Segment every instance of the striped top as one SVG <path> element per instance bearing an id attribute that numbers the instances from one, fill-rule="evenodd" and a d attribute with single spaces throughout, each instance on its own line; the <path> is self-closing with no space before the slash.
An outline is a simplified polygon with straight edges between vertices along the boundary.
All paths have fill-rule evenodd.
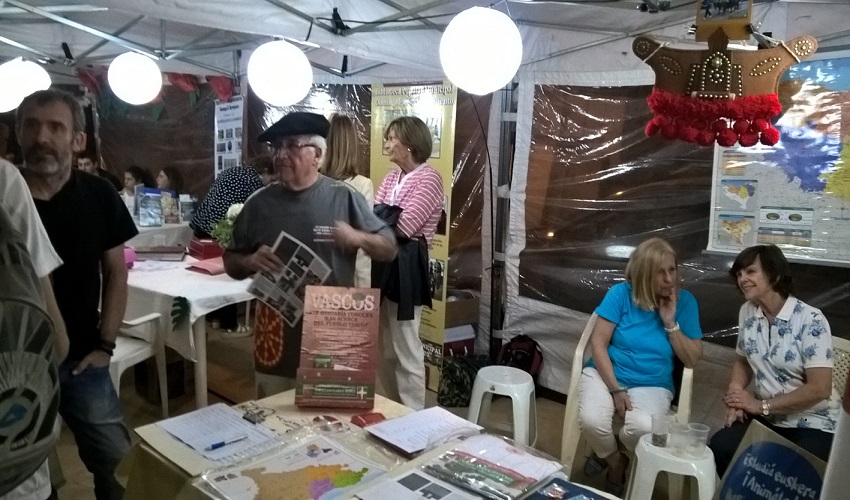
<path id="1" fill-rule="evenodd" d="M 397 225 L 400 233 L 409 238 L 424 236 L 430 249 L 441 214 L 444 199 L 442 178 L 438 171 L 427 164 L 423 164 L 404 176 L 402 169 L 394 169 L 386 175 L 376 193 L 374 201 L 376 205 L 382 203 L 389 205 L 399 206 L 403 209 Z"/>

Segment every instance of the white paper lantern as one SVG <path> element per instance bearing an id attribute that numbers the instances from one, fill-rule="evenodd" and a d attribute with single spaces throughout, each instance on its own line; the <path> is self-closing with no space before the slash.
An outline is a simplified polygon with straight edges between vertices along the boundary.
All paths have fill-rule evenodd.
<path id="1" fill-rule="evenodd" d="M 312 68 L 306 56 L 300 49 L 285 41 L 274 41 L 263 44 L 254 51 L 249 60 L 247 68 L 248 81 L 252 89 L 260 99 L 274 106 L 284 106 L 294 104 L 302 100 L 308 93 L 313 81 Z"/>
<path id="2" fill-rule="evenodd" d="M 484 95 L 502 88 L 512 80 L 518 69 L 522 58 L 522 41 L 518 28 L 508 16 L 496 9 L 477 7 L 473 7 L 460 13 L 451 20 L 442 36 L 440 43 L 440 60 L 446 76 L 458 87 L 472 94 Z"/>
<path id="3" fill-rule="evenodd" d="M 52 83 L 49 75 L 46 70 L 39 65 L 31 61 L 24 61 L 20 57 L 0 65 L 0 112 L 5 112 L 17 108 L 25 97 L 37 91 L 48 89 Z"/>
<path id="4" fill-rule="evenodd" d="M 107 76 L 110 87 L 115 95 L 122 100 L 130 104 L 137 105 L 145 104 L 156 98 L 162 88 L 162 76 L 159 68 L 155 62 L 150 58 L 134 52 L 127 52 L 116 57 L 109 66 Z"/>

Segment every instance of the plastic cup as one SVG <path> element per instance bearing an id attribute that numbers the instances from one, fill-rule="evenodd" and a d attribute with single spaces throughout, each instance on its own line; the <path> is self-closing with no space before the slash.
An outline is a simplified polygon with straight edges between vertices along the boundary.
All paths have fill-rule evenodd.
<path id="1" fill-rule="evenodd" d="M 710 429 L 707 425 L 699 423 L 688 423 L 689 430 L 688 443 L 686 452 L 689 457 L 696 458 L 701 458 L 705 455 L 707 440 Z"/>
<path id="2" fill-rule="evenodd" d="M 665 448 L 668 444 L 668 438 L 671 424 L 675 423 L 675 415 L 669 412 L 665 412 L 652 415 L 652 430 L 651 443 L 655 446 Z"/>
<path id="3" fill-rule="evenodd" d="M 670 426 L 670 432 L 668 444 L 671 454 L 685 458 L 690 439 L 690 428 L 688 423 L 672 423 Z"/>
<path id="4" fill-rule="evenodd" d="M 166 245 L 166 235 L 162 234 L 155 234 L 153 237 L 153 246 L 157 246 L 157 247 Z"/>

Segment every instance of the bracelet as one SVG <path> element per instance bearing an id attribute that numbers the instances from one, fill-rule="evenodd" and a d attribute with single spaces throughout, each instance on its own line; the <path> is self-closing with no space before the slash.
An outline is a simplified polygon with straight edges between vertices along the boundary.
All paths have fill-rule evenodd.
<path id="1" fill-rule="evenodd" d="M 101 339 L 100 341 L 100 345 L 104 347 L 106 347 L 112 350 L 116 349 L 116 343 L 105 339 Z"/>
<path id="2" fill-rule="evenodd" d="M 105 346 L 100 346 L 95 349 L 96 350 L 100 350 L 100 351 L 105 353 L 109 356 L 111 357 L 114 355 L 114 351 Z"/>
<path id="3" fill-rule="evenodd" d="M 611 390 L 610 389 L 609 394 L 613 395 L 618 393 L 627 392 L 629 388 L 625 387 L 618 387 L 617 389 Z"/>
<path id="4" fill-rule="evenodd" d="M 672 328 L 663 327 L 665 331 L 665 332 L 669 334 L 681 329 L 677 321 Z"/>

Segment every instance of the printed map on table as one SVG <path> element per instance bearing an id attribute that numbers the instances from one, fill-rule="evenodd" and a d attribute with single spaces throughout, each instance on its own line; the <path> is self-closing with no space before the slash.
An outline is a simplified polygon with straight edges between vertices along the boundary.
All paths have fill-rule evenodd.
<path id="1" fill-rule="evenodd" d="M 757 244 L 776 244 L 791 258 L 829 264 L 850 264 L 850 199 L 850 57 L 803 62 L 789 69 L 780 86 L 780 97 L 785 111 L 775 124 L 780 133 L 780 141 L 774 146 L 718 148 L 715 162 L 708 250 L 735 255 L 745 247 Z"/>
<path id="2" fill-rule="evenodd" d="M 228 469 L 209 473 L 203 477 L 211 486 L 225 497 L 230 499 L 263 500 L 279 499 L 304 500 L 316 499 L 327 500 L 338 498 L 346 491 L 384 473 L 384 469 L 352 455 L 327 439 L 320 436 L 311 439 L 305 443 L 251 463 Z"/>

